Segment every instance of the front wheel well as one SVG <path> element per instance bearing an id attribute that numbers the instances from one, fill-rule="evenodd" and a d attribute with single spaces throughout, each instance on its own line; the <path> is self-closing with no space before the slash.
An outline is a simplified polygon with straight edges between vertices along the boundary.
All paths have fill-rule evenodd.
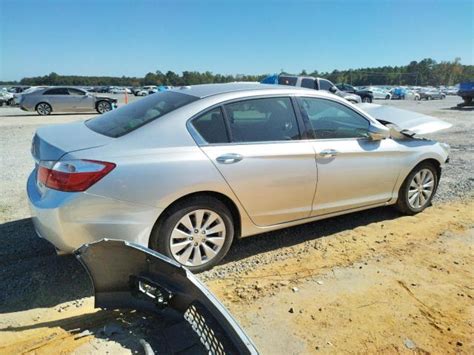
<path id="1" fill-rule="evenodd" d="M 417 164 L 417 166 L 424 163 L 428 163 L 434 166 L 436 170 L 438 179 L 438 183 L 441 175 L 441 165 L 439 161 L 435 159 L 429 158 L 431 159 L 427 159 L 423 160 Z"/>
<path id="2" fill-rule="evenodd" d="M 235 238 L 240 238 L 241 232 L 241 218 L 239 210 L 234 202 L 230 198 L 225 195 L 221 193 L 210 191 L 202 191 L 193 193 L 183 196 L 172 203 L 161 213 L 154 225 L 151 235 L 153 235 L 153 231 L 160 226 L 164 219 L 168 216 L 168 212 L 173 209 L 176 205 L 185 203 L 186 200 L 195 199 L 201 197 L 211 197 L 216 199 L 225 204 L 231 213 L 235 231 Z M 151 239 L 150 237 L 148 244 L 150 245 Z"/>

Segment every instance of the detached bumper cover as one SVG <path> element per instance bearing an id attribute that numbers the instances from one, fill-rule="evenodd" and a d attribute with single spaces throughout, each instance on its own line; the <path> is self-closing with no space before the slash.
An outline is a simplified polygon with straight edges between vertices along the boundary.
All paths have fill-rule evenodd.
<path id="1" fill-rule="evenodd" d="M 147 312 L 157 312 L 163 315 L 165 311 L 173 311 L 181 315 L 196 335 L 197 342 L 203 351 L 210 354 L 258 354 L 256 347 L 243 331 L 227 310 L 203 284 L 189 271 L 170 259 L 150 249 L 126 241 L 104 239 L 100 241 L 84 245 L 75 251 L 76 256 L 88 272 L 94 286 L 95 300 L 96 307 L 111 309 L 134 309 Z"/>

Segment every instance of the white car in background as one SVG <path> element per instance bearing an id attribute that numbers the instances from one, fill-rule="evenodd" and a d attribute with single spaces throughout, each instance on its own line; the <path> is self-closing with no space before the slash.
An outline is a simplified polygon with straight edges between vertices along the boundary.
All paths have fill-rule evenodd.
<path id="1" fill-rule="evenodd" d="M 367 90 L 371 91 L 373 95 L 373 99 L 381 99 L 390 100 L 392 96 L 390 92 L 381 88 L 377 87 L 368 87 L 364 89 Z"/>
<path id="2" fill-rule="evenodd" d="M 115 94 L 123 94 L 128 93 L 126 94 L 131 94 L 131 90 L 127 88 L 115 87 L 114 87 L 110 89 L 110 93 Z"/>

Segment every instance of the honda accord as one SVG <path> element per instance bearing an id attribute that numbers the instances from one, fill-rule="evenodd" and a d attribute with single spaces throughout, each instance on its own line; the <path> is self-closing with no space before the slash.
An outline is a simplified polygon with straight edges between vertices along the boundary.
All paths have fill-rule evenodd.
<path id="1" fill-rule="evenodd" d="M 372 104 L 354 105 L 332 94 L 308 89 L 274 85 L 235 83 L 189 86 L 158 93 L 86 121 L 40 128 L 33 137 L 32 152 L 36 165 L 26 184 L 35 228 L 39 236 L 48 240 L 60 251 L 69 253 L 83 244 L 106 238 L 123 239 L 155 249 L 194 271 L 202 271 L 215 265 L 225 256 L 235 239 L 378 206 L 394 205 L 405 214 L 419 213 L 429 206 L 437 188 L 442 168 L 448 157 L 449 146 L 414 135 L 449 127 L 448 123 L 430 117 Z"/>

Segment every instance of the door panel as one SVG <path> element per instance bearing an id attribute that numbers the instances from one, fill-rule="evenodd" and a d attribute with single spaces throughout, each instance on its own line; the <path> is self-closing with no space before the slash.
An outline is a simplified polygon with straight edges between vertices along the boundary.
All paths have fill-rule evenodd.
<path id="1" fill-rule="evenodd" d="M 402 154 L 399 150 L 398 144 L 391 139 L 386 139 L 378 141 L 374 141 L 367 139 L 330 139 L 313 141 L 312 144 L 315 150 L 318 173 L 318 180 L 312 215 L 315 216 L 343 210 L 385 202 L 391 199 L 394 187 L 399 174 Z"/>
<path id="2" fill-rule="evenodd" d="M 202 146 L 202 148 L 226 180 L 255 224 L 262 226 L 272 225 L 309 217 L 315 189 L 317 177 L 316 165 L 314 159 L 314 150 L 311 143 L 296 141 L 294 142 L 270 143 L 233 144 L 218 146 Z"/>

